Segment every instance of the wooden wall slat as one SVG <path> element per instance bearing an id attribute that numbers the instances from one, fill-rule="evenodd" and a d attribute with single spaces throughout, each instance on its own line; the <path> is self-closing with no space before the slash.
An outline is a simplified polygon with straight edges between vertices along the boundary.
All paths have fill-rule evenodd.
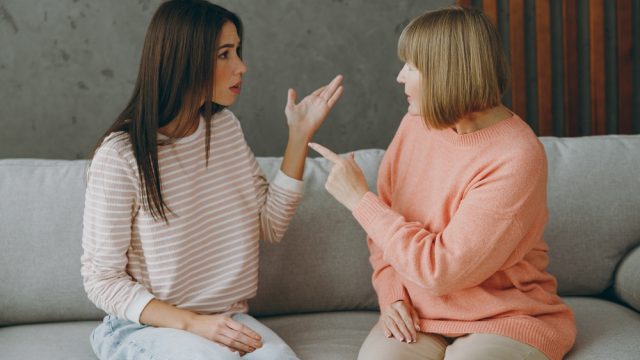
<path id="1" fill-rule="evenodd" d="M 483 0 L 483 11 L 491 20 L 496 27 L 498 26 L 498 15 L 497 0 Z"/>
<path id="2" fill-rule="evenodd" d="M 472 0 L 458 0 L 457 3 L 459 6 L 464 7 L 471 7 L 472 5 Z"/>
<path id="3" fill-rule="evenodd" d="M 563 56 L 564 82 L 565 136 L 576 136 L 580 135 L 580 122 L 578 116 L 578 81 L 577 38 L 577 0 L 563 0 Z"/>
<path id="4" fill-rule="evenodd" d="M 509 42 L 510 46 L 512 85 L 511 90 L 513 111 L 521 117 L 526 119 L 527 110 L 526 103 L 526 77 L 525 54 L 524 10 L 524 0 L 511 0 L 509 3 Z"/>
<path id="5" fill-rule="evenodd" d="M 536 22 L 536 46 L 537 78 L 538 114 L 539 134 L 545 136 L 553 135 L 552 94 L 552 85 L 551 68 L 552 70 L 551 55 L 550 10 L 550 0 L 538 0 L 535 2 Z"/>
<path id="6" fill-rule="evenodd" d="M 606 134 L 606 112 L 605 79 L 605 64 L 604 41 L 604 0 L 589 0 L 589 38 L 590 82 L 591 102 L 590 106 L 591 110 L 591 133 L 599 135 Z"/>
<path id="7" fill-rule="evenodd" d="M 617 43 L 618 109 L 618 132 L 622 134 L 629 134 L 633 132 L 632 115 L 632 98 L 633 94 L 632 73 L 632 46 L 633 42 L 632 37 L 632 0 L 617 0 L 616 5 Z"/>

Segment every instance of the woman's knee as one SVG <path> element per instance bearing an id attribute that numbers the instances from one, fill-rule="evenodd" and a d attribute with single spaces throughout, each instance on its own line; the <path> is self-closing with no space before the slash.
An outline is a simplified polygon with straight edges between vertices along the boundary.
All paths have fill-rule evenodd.
<path id="1" fill-rule="evenodd" d="M 252 353 L 245 355 L 242 359 L 253 360 L 267 360 L 271 359 L 288 360 L 300 360 L 293 351 L 288 345 L 281 343 L 265 343 L 261 348 Z"/>

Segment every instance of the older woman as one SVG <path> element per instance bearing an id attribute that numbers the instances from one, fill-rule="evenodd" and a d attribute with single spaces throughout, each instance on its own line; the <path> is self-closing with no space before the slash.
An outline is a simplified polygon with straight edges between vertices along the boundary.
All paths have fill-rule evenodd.
<path id="1" fill-rule="evenodd" d="M 373 271 L 373 284 L 378 295 L 381 312 L 380 320 L 362 345 L 359 359 L 560 359 L 571 349 L 576 333 L 573 313 L 556 293 L 556 279 L 546 271 L 548 248 L 542 237 L 547 217 L 546 197 L 547 165 L 543 147 L 527 124 L 499 101 L 507 84 L 508 70 L 496 29 L 484 14 L 473 9 L 447 8 L 427 13 L 413 20 L 404 30 L 399 41 L 398 54 L 405 63 L 397 79 L 404 87 L 409 104 L 408 111 L 382 161 L 378 179 L 378 195 L 369 191 L 363 175 L 352 156 L 344 158 L 317 144 L 309 145 L 335 163 L 326 184 L 327 190 L 350 210 L 367 233 Z"/>

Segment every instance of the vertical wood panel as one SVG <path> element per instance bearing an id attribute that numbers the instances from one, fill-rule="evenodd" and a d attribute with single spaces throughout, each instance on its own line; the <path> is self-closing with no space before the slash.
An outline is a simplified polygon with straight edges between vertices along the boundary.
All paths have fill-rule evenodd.
<path id="1" fill-rule="evenodd" d="M 632 5 L 631 0 L 617 0 L 616 5 L 617 31 L 617 42 L 618 98 L 618 132 L 624 134 L 629 134 L 633 132 L 631 109 L 632 111 L 632 97 L 633 93 L 632 74 Z"/>
<path id="2" fill-rule="evenodd" d="M 464 7 L 471 7 L 472 5 L 472 0 L 458 0 L 457 3 L 459 6 Z"/>
<path id="3" fill-rule="evenodd" d="M 483 10 L 486 15 L 490 18 L 493 23 L 497 28 L 498 22 L 497 0 L 483 0 Z"/>
<path id="4" fill-rule="evenodd" d="M 511 62 L 512 84 L 512 108 L 515 113 L 524 118 L 526 117 L 526 76 L 525 57 L 524 8 L 524 0 L 511 0 L 509 3 L 509 22 Z"/>
<path id="5" fill-rule="evenodd" d="M 552 96 L 552 81 L 551 72 L 552 68 L 551 59 L 550 9 L 549 0 L 537 0 L 535 4 L 536 20 L 536 43 L 537 54 L 536 58 L 537 66 L 537 76 L 538 114 L 539 134 L 545 136 L 553 135 Z"/>
<path id="6" fill-rule="evenodd" d="M 565 134 L 568 136 L 576 136 L 580 134 L 580 130 L 578 114 L 578 77 L 577 44 L 577 4 L 576 0 L 563 0 L 563 21 L 564 25 L 563 30 L 564 35 L 563 40 L 563 49 L 564 61 L 563 60 L 564 73 L 565 124 Z"/>
<path id="7" fill-rule="evenodd" d="M 589 55 L 590 64 L 591 118 L 592 134 L 596 134 L 601 135 L 606 133 L 605 82 L 605 64 L 604 41 L 604 0 L 590 0 L 589 5 Z"/>

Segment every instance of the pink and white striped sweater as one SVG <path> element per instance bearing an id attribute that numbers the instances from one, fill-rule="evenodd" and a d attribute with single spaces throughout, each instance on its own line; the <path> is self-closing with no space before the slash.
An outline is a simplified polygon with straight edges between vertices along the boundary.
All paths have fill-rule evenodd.
<path id="1" fill-rule="evenodd" d="M 209 165 L 205 166 L 205 122 L 202 118 L 196 132 L 167 145 L 158 145 L 158 155 L 163 197 L 170 210 L 167 214 L 169 223 L 154 221 L 149 211 L 142 206 L 141 189 L 136 162 L 128 135 L 122 132 L 115 133 L 106 138 L 96 153 L 88 172 L 84 214 L 82 272 L 85 289 L 91 301 L 106 312 L 136 322 L 147 303 L 153 298 L 200 313 L 247 312 L 247 301 L 257 292 L 259 239 L 276 242 L 281 239 L 302 197 L 302 183 L 279 172 L 270 185 L 265 178 L 244 138 L 239 121 L 229 110 L 214 115 L 211 125 L 211 139 Z"/>

